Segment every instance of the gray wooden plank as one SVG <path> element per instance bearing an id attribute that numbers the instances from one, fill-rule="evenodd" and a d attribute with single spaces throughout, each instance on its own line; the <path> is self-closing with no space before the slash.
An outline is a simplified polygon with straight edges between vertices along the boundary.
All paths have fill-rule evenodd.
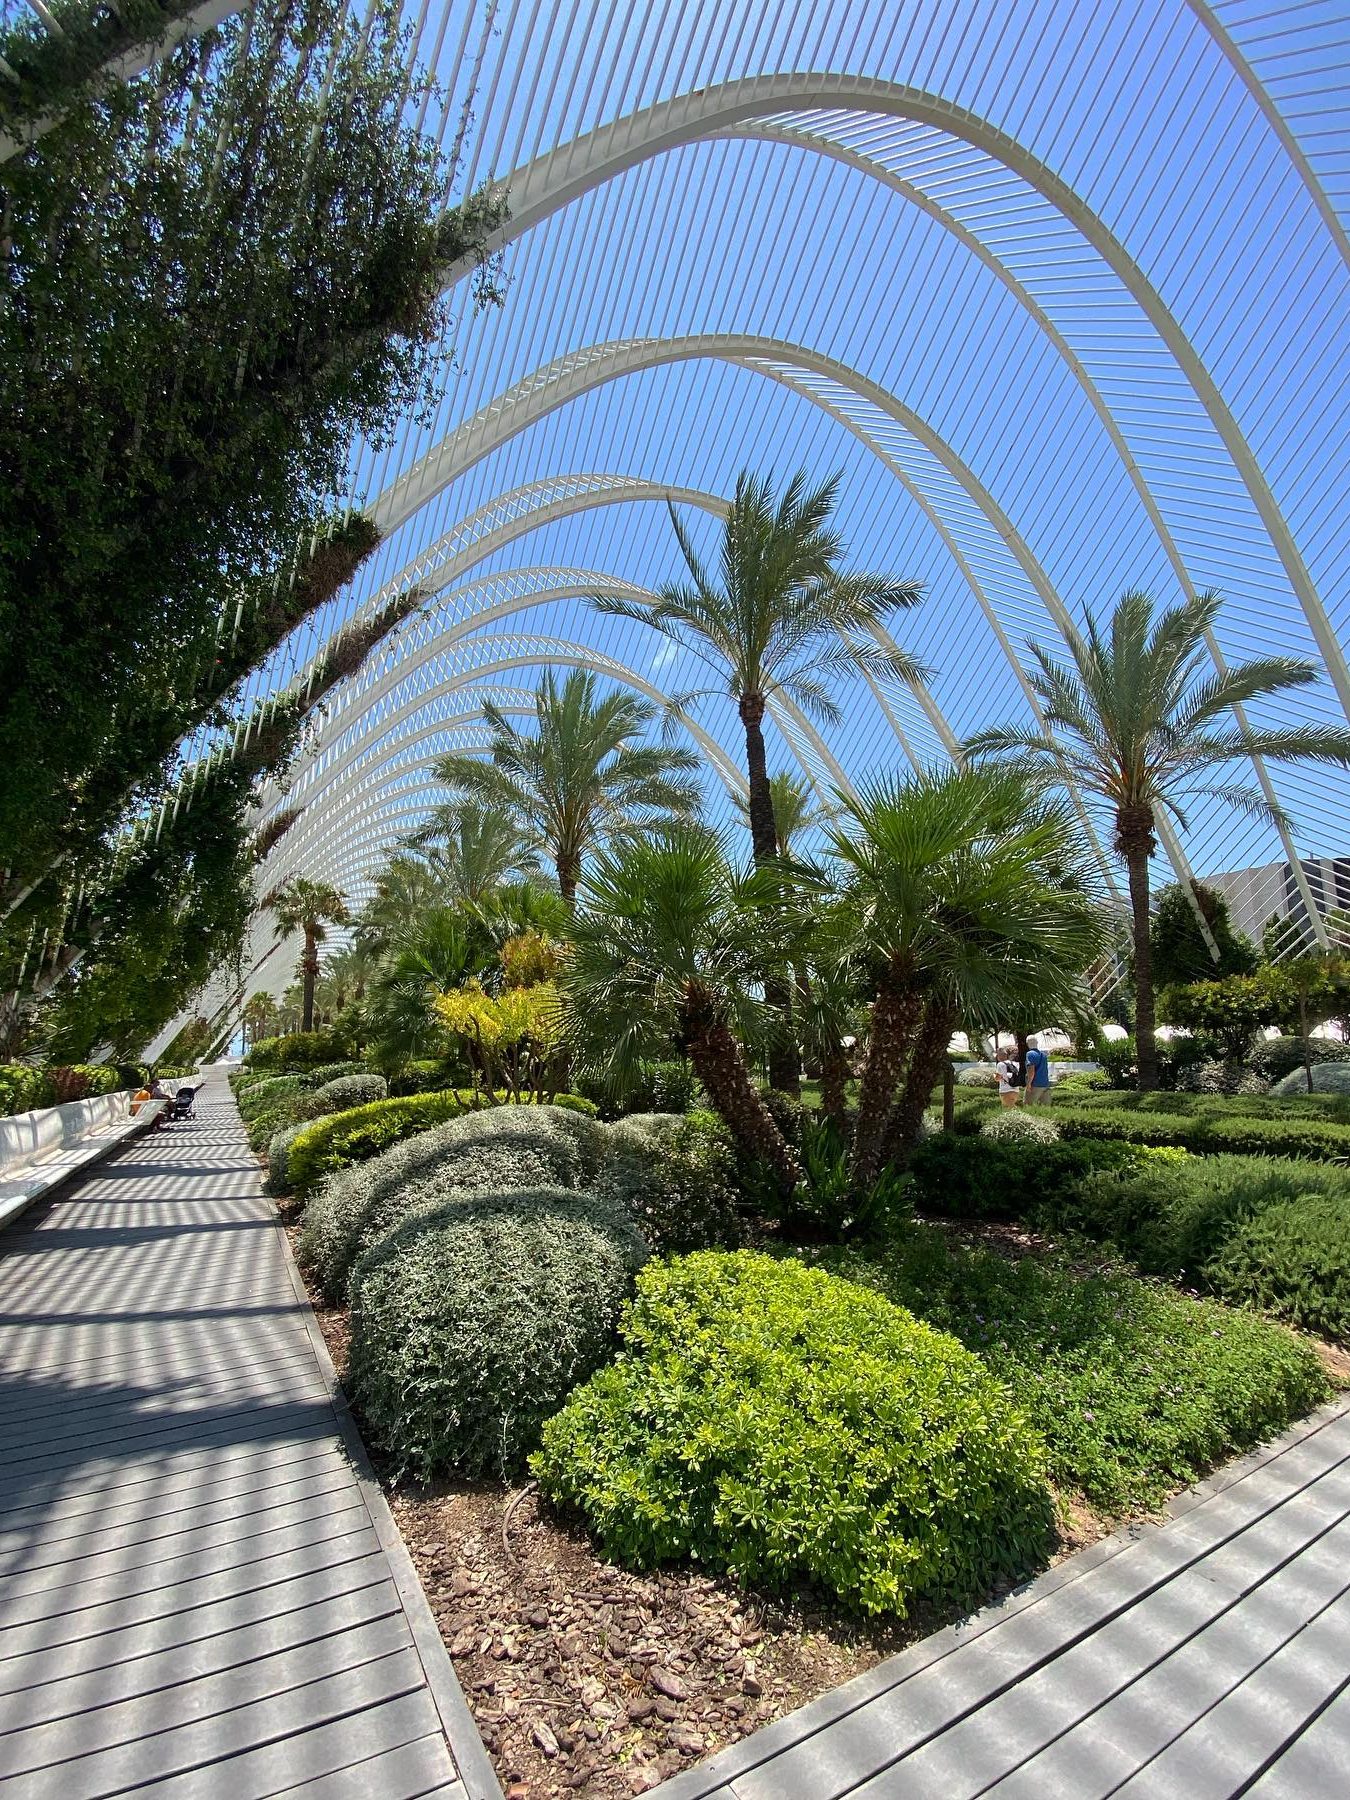
<path id="1" fill-rule="evenodd" d="M 468 1787 L 458 1778 L 445 1779 L 444 1742 L 438 1732 L 338 1770 L 304 1779 L 300 1786 L 290 1784 L 275 1790 L 265 1800 L 283 1800 L 284 1796 L 304 1795 L 305 1800 L 376 1800 L 447 1800 L 470 1800 Z"/>
<path id="2" fill-rule="evenodd" d="M 181 1682 L 0 1737 L 0 1777 L 13 1777 L 61 1767 L 94 1792 L 114 1792 L 129 1769 L 141 1780 L 199 1762 L 199 1731 L 186 1730 L 216 1720 L 223 1731 L 226 1713 L 248 1713 L 251 1720 L 229 1721 L 231 1731 L 247 1730 L 252 1720 L 267 1729 L 267 1718 L 253 1710 L 263 1699 L 284 1715 L 284 1696 L 339 1673 L 351 1674 L 410 1648 L 411 1637 L 400 1609 L 350 1627 L 347 1631 L 285 1645 L 212 1671 L 211 1680 Z"/>
<path id="3" fill-rule="evenodd" d="M 7 1649 L 12 1636 L 47 1619 L 58 1619 L 66 1626 L 97 1630 L 122 1606 L 157 1603 L 156 1596 L 172 1595 L 175 1608 L 179 1594 L 234 1568 L 250 1567 L 284 1558 L 311 1544 L 339 1536 L 362 1538 L 372 1530 L 361 1495 L 350 1489 L 342 1505 L 322 1508 L 269 1533 L 190 1552 L 155 1563 L 109 1574 L 71 1587 L 49 1585 L 33 1592 L 0 1598 L 0 1640 Z"/>
<path id="4" fill-rule="evenodd" d="M 1350 1535 L 1349 1531 L 1292 1557 L 1284 1567 L 1242 1598 L 1224 1605 L 1218 1593 L 1201 1628 L 1159 1656 L 1156 1619 L 1184 1582 L 1204 1583 L 1202 1571 L 1181 1579 L 1158 1600 L 1083 1643 L 1073 1656 L 1036 1676 L 899 1766 L 908 1794 L 990 1792 L 1004 1800 L 1107 1795 L 1237 1686 L 1317 1615 L 1339 1600 L 1350 1585 Z M 1203 1610 L 1208 1595 L 1191 1590 Z"/>
<path id="5" fill-rule="evenodd" d="M 0 1780 L 64 1800 L 127 1791 L 263 1797 L 291 1790 L 468 1800 L 499 1793 L 490 1770 L 463 1784 L 446 1741 L 446 1683 L 459 1690 L 417 1581 L 355 1439 L 306 1299 L 227 1094 L 201 1101 L 204 1130 L 144 1143 L 0 1239 L 0 1309 L 14 1326 L 0 1347 L 0 1568 Z M 470 1763 L 483 1754 L 467 1712 L 451 1721 L 471 1736 Z"/>
<path id="6" fill-rule="evenodd" d="M 162 1648 L 42 1682 L 6 1695 L 0 1714 L 0 1735 L 61 1721 L 165 1689 L 198 1682 L 228 1669 L 301 1643 L 314 1642 L 402 1611 L 396 1588 L 386 1576 L 344 1593 L 324 1592 L 308 1603 L 279 1611 L 236 1607 L 232 1627 Z"/>
<path id="7" fill-rule="evenodd" d="M 1188 1800 L 1227 1800 L 1268 1764 L 1280 1758 L 1329 1701 L 1344 1691 L 1350 1662 L 1350 1598 L 1343 1598 L 1324 1610 L 1146 1766 L 1117 1789 L 1123 1800 L 1138 1800 L 1164 1792 L 1186 1793 Z M 1307 1800 L 1321 1800 L 1313 1789 Z"/>
<path id="8" fill-rule="evenodd" d="M 218 1549 L 265 1551 L 290 1527 L 317 1519 L 330 1519 L 365 1510 L 347 1472 L 320 1484 L 303 1484 L 292 1496 L 252 1497 L 249 1505 L 229 1511 L 221 1518 L 186 1523 L 178 1529 L 150 1536 L 138 1531 L 119 1544 L 41 1563 L 27 1563 L 5 1582 L 4 1604 L 40 1594 L 51 1601 L 49 1610 L 65 1610 L 76 1598 L 83 1599 L 94 1586 L 125 1575 L 139 1580 L 138 1572 L 153 1569 L 156 1587 L 176 1579 L 179 1570 L 198 1570 L 204 1555 Z"/>
<path id="9" fill-rule="evenodd" d="M 169 1494 L 155 1489 L 137 1505 L 102 1508 L 94 1512 L 56 1521 L 56 1528 L 43 1529 L 40 1513 L 29 1524 L 0 1532 L 0 1574 L 12 1559 L 28 1571 L 62 1559 L 70 1561 L 138 1539 L 144 1543 L 174 1532 L 277 1503 L 331 1483 L 338 1486 L 350 1479 L 348 1466 L 329 1445 L 295 1445 L 296 1454 L 286 1462 L 264 1462 L 234 1481 L 207 1481 Z"/>
<path id="10" fill-rule="evenodd" d="M 269 1693 L 257 1687 L 258 1665 L 250 1665 L 218 1679 L 242 1697 L 240 1705 L 161 1731 L 148 1731 L 133 1742 L 22 1773 L 25 1800 L 97 1800 L 131 1787 L 156 1790 L 187 1778 L 208 1781 L 211 1768 L 230 1769 L 230 1793 L 238 1794 L 238 1779 L 248 1780 L 249 1753 L 262 1749 L 280 1750 L 294 1737 L 306 1735 L 317 1727 L 367 1709 L 377 1716 L 387 1701 L 408 1697 L 420 1702 L 424 1733 L 435 1719 L 416 1655 L 402 1648 L 373 1659 L 327 1670 L 324 1657 L 314 1659 L 322 1671 L 316 1679 Z"/>
<path id="11" fill-rule="evenodd" d="M 1344 1792 L 1350 1761 L 1350 1674 L 1334 1698 L 1267 1770 L 1259 1776 L 1247 1792 L 1256 1800 L 1318 1800 Z"/>
<path id="12" fill-rule="evenodd" d="M 233 1585 L 179 1610 L 166 1610 L 138 1619 L 111 1623 L 106 1631 L 49 1645 L 41 1637 L 22 1651 L 0 1657 L 0 1699 L 64 1680 L 90 1675 L 169 1650 L 185 1650 L 238 1627 L 255 1625 L 263 1629 L 270 1620 L 328 1599 L 362 1591 L 389 1579 L 387 1563 L 378 1548 L 352 1558 L 347 1539 L 317 1545 L 279 1567 L 271 1579 L 258 1579 L 255 1568 L 234 1573 Z"/>

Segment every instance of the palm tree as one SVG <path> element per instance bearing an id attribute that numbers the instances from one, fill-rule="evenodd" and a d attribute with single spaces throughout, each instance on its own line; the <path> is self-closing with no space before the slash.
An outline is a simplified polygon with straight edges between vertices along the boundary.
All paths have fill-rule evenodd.
<path id="1" fill-rule="evenodd" d="M 488 936 L 467 908 L 437 907 L 411 921 L 392 944 L 373 981 L 364 1018 L 376 1060 L 383 1068 L 398 1069 L 411 1059 L 444 1045 L 444 1033 L 436 1018 L 432 1004 L 440 994 L 484 973 L 495 960 L 495 951 Z"/>
<path id="2" fill-rule="evenodd" d="M 744 1048 L 775 1027 L 779 1018 L 760 997 L 762 969 L 781 945 L 777 913 L 761 905 L 763 876 L 734 868 L 723 838 L 695 824 L 676 824 L 642 837 L 620 841 L 595 856 L 583 879 L 571 954 L 559 979 L 570 1044 L 588 1064 L 621 1083 L 641 1062 L 669 1054 L 672 1043 L 682 1043 L 714 1106 L 743 1150 L 770 1167 L 785 1193 L 801 1181 L 801 1169 L 754 1085 Z"/>
<path id="3" fill-rule="evenodd" d="M 749 817 L 756 861 L 764 862 L 778 855 L 778 840 L 762 725 L 769 700 L 780 694 L 822 722 L 837 723 L 843 716 L 827 685 L 831 677 L 866 670 L 910 682 L 921 680 L 924 672 L 904 651 L 883 648 L 874 635 L 897 609 L 914 606 L 922 595 L 918 583 L 839 569 L 844 543 L 830 525 L 842 476 L 837 473 L 811 490 L 804 470 L 797 473 L 777 500 L 771 480 L 742 472 L 723 530 L 717 580 L 704 565 L 672 504 L 671 519 L 689 580 L 662 586 L 653 605 L 596 595 L 597 610 L 647 623 L 697 659 L 710 674 L 710 684 L 672 697 L 669 708 L 678 717 L 702 699 L 726 695 L 735 701 L 745 733 L 750 794 Z"/>
<path id="4" fill-rule="evenodd" d="M 774 820 L 776 852 L 782 858 L 791 859 L 801 838 L 814 829 L 826 826 L 835 816 L 833 810 L 821 804 L 808 780 L 782 770 L 768 778 Z M 732 802 L 740 819 L 749 828 L 751 820 L 750 802 L 747 796 L 735 795 Z"/>
<path id="5" fill-rule="evenodd" d="M 1216 797 L 1249 814 L 1281 825 L 1288 822 L 1256 787 L 1212 779 L 1228 763 L 1253 756 L 1350 765 L 1350 731 L 1307 726 L 1253 730 L 1226 720 L 1231 709 L 1312 683 L 1318 676 L 1313 664 L 1289 657 L 1265 657 L 1219 673 L 1207 672 L 1206 638 L 1217 620 L 1221 601 L 1211 592 L 1158 612 L 1147 594 L 1132 590 L 1121 596 L 1106 623 L 1089 617 L 1083 637 L 1070 639 L 1071 665 L 1058 662 L 1036 643 L 1029 645 L 1037 666 L 1028 675 L 1045 719 L 1045 730 L 1013 726 L 978 733 L 966 746 L 971 755 L 1013 757 L 1045 777 L 1100 797 L 1114 812 L 1116 850 L 1126 866 L 1131 902 L 1136 1046 L 1140 1088 L 1156 1089 L 1158 1077 L 1150 938 L 1150 864 L 1159 817 L 1168 813 L 1185 829 L 1184 803 L 1196 797 Z"/>
<path id="6" fill-rule="evenodd" d="M 325 941 L 329 924 L 345 925 L 351 920 L 342 894 L 333 886 L 296 875 L 271 895 L 267 903 L 277 919 L 278 937 L 284 937 L 297 930 L 303 931 L 304 941 L 298 967 L 303 993 L 301 1030 L 306 1033 L 313 1029 L 315 983 L 319 972 L 319 945 Z"/>
<path id="7" fill-rule="evenodd" d="M 844 960 L 857 970 L 874 997 L 860 1082 L 851 1178 L 855 1191 L 866 1192 L 888 1154 L 904 1153 L 914 1138 L 958 1020 L 984 1022 L 1075 1005 L 1083 971 L 1102 946 L 1105 927 L 1087 852 L 1067 804 L 1046 800 L 1023 772 L 966 766 L 902 781 L 890 777 L 870 784 L 843 803 L 843 818 L 831 835 L 830 855 L 841 877 L 837 930 Z"/>
<path id="8" fill-rule="evenodd" d="M 431 872 L 449 895 L 476 903 L 497 887 L 538 872 L 539 854 L 525 841 L 512 813 L 476 802 L 460 800 L 438 806 L 408 842 L 409 851 L 420 852 Z"/>
<path id="9" fill-rule="evenodd" d="M 240 1016 L 246 1048 L 250 1048 L 255 1044 L 275 1031 L 278 1014 L 277 1005 L 270 995 L 256 991 L 247 1001 Z"/>
<path id="10" fill-rule="evenodd" d="M 840 570 L 844 542 L 830 524 L 842 477 L 838 472 L 813 489 L 800 470 L 776 498 L 771 478 L 744 472 L 739 476 L 723 532 L 716 576 L 705 566 L 672 504 L 670 517 L 689 579 L 661 587 L 652 605 L 599 595 L 592 601 L 600 611 L 648 623 L 697 660 L 709 674 L 708 683 L 671 697 L 668 708 L 674 718 L 711 696 L 732 698 L 744 728 L 749 788 L 748 814 L 755 859 L 762 865 L 780 852 L 773 791 L 767 767 L 763 722 L 770 699 L 781 696 L 821 722 L 837 723 L 843 715 L 828 686 L 832 677 L 865 671 L 915 684 L 925 671 L 900 649 L 883 647 L 876 636 L 897 609 L 915 606 L 922 594 L 917 582 Z M 799 1082 L 796 1047 L 785 1032 L 769 1068 L 772 1085 L 796 1094 Z M 789 988 L 771 979 L 770 996 L 790 1019 Z"/>
<path id="11" fill-rule="evenodd" d="M 656 707 L 621 691 L 602 696 L 595 676 L 575 670 L 560 684 L 550 670 L 537 691 L 535 732 L 520 732 L 493 706 L 483 708 L 491 739 L 488 761 L 464 753 L 445 755 L 434 766 L 435 775 L 462 797 L 509 815 L 527 847 L 549 857 L 569 908 L 574 903 L 584 858 L 601 844 L 699 810 L 698 759 L 691 751 L 636 742 L 656 718 Z"/>

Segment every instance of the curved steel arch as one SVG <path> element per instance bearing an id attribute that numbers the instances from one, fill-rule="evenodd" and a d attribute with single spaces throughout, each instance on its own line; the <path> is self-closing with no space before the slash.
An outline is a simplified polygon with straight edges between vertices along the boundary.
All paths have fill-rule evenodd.
<path id="1" fill-rule="evenodd" d="M 1116 275 L 1162 339 L 1210 419 L 1250 497 L 1301 606 L 1345 711 L 1350 719 L 1350 669 L 1312 578 L 1257 460 L 1212 375 L 1161 296 L 1122 243 L 1065 180 L 1018 141 L 981 116 L 924 89 L 863 76 L 816 71 L 795 71 L 740 78 L 654 103 L 592 130 L 523 166 L 497 185 L 510 197 L 511 218 L 493 239 L 503 245 L 566 205 L 644 161 L 697 140 L 730 134 L 748 121 L 797 108 L 835 109 L 915 119 L 963 140 L 1026 181 L 1083 235 Z M 447 266 L 442 282 L 448 288 L 471 270 L 464 262 Z"/>
<path id="2" fill-rule="evenodd" d="M 519 612 L 560 599 L 585 598 L 608 589 L 639 603 L 655 603 L 654 593 L 604 573 L 543 567 L 502 572 L 449 594 L 441 606 L 419 615 L 417 630 L 406 632 L 396 641 L 396 658 L 362 688 L 353 688 L 339 698 L 343 703 L 330 714 L 329 725 L 341 725 L 350 707 L 363 700 L 369 709 L 421 666 L 423 650 L 434 655 Z M 846 774 L 800 708 L 784 696 L 776 696 L 772 711 L 786 713 L 811 745 L 832 779 L 847 792 L 852 791 Z M 500 586 L 508 590 L 505 597 L 478 610 L 471 610 L 444 630 L 436 622 L 436 614 L 480 590 L 491 590 Z M 787 738 L 806 775 L 819 787 L 815 773 Z M 782 719 L 774 720 L 783 729 Z"/>

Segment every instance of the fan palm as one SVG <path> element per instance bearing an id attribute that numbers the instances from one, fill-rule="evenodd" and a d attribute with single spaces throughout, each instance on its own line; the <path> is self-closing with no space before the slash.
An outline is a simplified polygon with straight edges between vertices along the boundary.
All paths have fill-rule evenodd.
<path id="1" fill-rule="evenodd" d="M 603 695 L 593 674 L 575 670 L 560 684 L 550 670 L 537 691 L 534 733 L 519 731 L 493 706 L 483 708 L 491 739 L 488 761 L 461 752 L 444 756 L 434 766 L 435 776 L 462 797 L 509 815 L 529 849 L 549 856 L 568 906 L 574 903 L 584 857 L 601 844 L 675 817 L 696 815 L 700 805 L 697 758 L 691 751 L 637 742 L 657 716 L 653 705 L 625 692 Z"/>
<path id="2" fill-rule="evenodd" d="M 279 938 L 298 930 L 303 933 L 303 946 L 298 968 L 302 986 L 301 1031 L 308 1032 L 313 1029 L 315 983 L 319 972 L 319 944 L 326 941 L 328 924 L 344 925 L 350 922 L 350 916 L 342 894 L 333 886 L 296 876 L 275 892 L 267 903 L 276 918 Z"/>
<path id="3" fill-rule="evenodd" d="M 623 841 L 596 855 L 583 880 L 571 955 L 560 978 L 571 1046 L 597 1071 L 622 1083 L 640 1062 L 669 1054 L 671 1043 L 682 1043 L 711 1100 L 741 1148 L 768 1165 L 786 1192 L 798 1184 L 802 1171 L 752 1081 L 744 1048 L 775 1028 L 777 1017 L 759 996 L 761 971 L 782 944 L 776 916 L 760 904 L 761 875 L 736 869 L 722 838 L 696 825 L 679 823 L 642 838 Z"/>
<path id="4" fill-rule="evenodd" d="M 808 781 L 787 771 L 780 771 L 769 778 L 777 854 L 784 859 L 792 858 L 801 838 L 816 828 L 826 826 L 834 816 L 833 811 L 820 803 Z M 748 796 L 735 795 L 732 802 L 739 817 L 748 828 L 752 819 Z"/>
<path id="5" fill-rule="evenodd" d="M 495 952 L 487 935 L 468 908 L 436 907 L 409 922 L 394 942 L 373 981 L 364 1017 L 375 1059 L 382 1067 L 398 1069 L 412 1058 L 443 1045 L 444 1035 L 433 1010 L 436 997 L 482 974 L 495 960 Z"/>
<path id="6" fill-rule="evenodd" d="M 874 997 L 860 1084 L 851 1178 L 857 1192 L 870 1187 L 888 1151 L 904 1151 L 917 1131 L 957 1020 L 994 1020 L 1072 1005 L 1087 965 L 1102 946 L 1105 925 L 1091 882 L 1091 863 L 1068 806 L 1048 800 L 1018 771 L 966 766 L 902 781 L 892 778 L 871 783 L 843 803 L 843 817 L 831 836 L 830 854 L 841 876 L 838 928 L 848 961 L 860 971 Z"/>
<path id="7" fill-rule="evenodd" d="M 474 801 L 457 800 L 438 806 L 409 841 L 409 848 L 424 855 L 428 867 L 449 893 L 476 904 L 497 887 L 538 871 L 539 855 L 524 840 L 513 815 L 503 810 Z"/>
<path id="8" fill-rule="evenodd" d="M 1115 847 L 1127 870 L 1131 902 L 1137 1060 L 1140 1088 L 1156 1088 L 1158 1075 L 1150 937 L 1150 864 L 1159 816 L 1169 814 L 1185 829 L 1184 804 L 1192 798 L 1215 797 L 1253 816 L 1284 825 L 1287 821 L 1256 787 L 1215 778 L 1225 765 L 1253 756 L 1350 765 L 1350 731 L 1307 726 L 1253 730 L 1227 721 L 1231 709 L 1314 682 L 1318 673 L 1308 662 L 1286 657 L 1261 658 L 1220 673 L 1209 672 L 1206 639 L 1220 612 L 1219 596 L 1209 592 L 1159 612 L 1147 594 L 1133 590 L 1122 595 L 1105 623 L 1089 617 L 1083 637 L 1070 640 L 1072 664 L 1059 663 L 1037 644 L 1029 646 L 1037 666 L 1028 675 L 1044 715 L 1046 730 L 1011 726 L 979 733 L 965 746 L 972 755 L 1012 757 L 1045 776 L 1100 797 L 1114 812 Z"/>
<path id="9" fill-rule="evenodd" d="M 800 470 L 777 497 L 771 478 L 740 474 L 724 526 L 716 577 L 705 565 L 672 504 L 670 517 L 689 579 L 661 587 L 651 604 L 598 595 L 593 602 L 600 611 L 648 623 L 693 657 L 708 674 L 707 683 L 670 697 L 669 713 L 678 718 L 703 699 L 728 696 L 735 702 L 745 735 L 749 789 L 748 814 L 755 859 L 762 864 L 777 856 L 780 843 L 762 725 L 769 701 L 779 695 L 822 722 L 837 723 L 843 715 L 829 688 L 832 678 L 862 670 L 916 683 L 925 672 L 901 649 L 883 647 L 875 635 L 897 609 L 917 604 L 921 591 L 916 582 L 840 569 L 844 542 L 831 525 L 842 477 L 837 473 L 812 489 Z M 774 1085 L 796 1093 L 798 1081 L 796 1050 L 785 1034 L 769 1070 Z M 770 996 L 790 1017 L 788 986 L 771 981 Z"/>

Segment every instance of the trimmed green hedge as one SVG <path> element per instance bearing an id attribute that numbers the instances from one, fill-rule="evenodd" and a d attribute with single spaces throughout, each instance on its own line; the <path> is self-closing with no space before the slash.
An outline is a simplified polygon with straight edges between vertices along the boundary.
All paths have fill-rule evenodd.
<path id="1" fill-rule="evenodd" d="M 1061 1488 L 1080 1492 L 1096 1509 L 1114 1517 L 1156 1507 L 1179 1487 L 1305 1413 L 1326 1398 L 1329 1387 L 1314 1350 L 1278 1326 L 1209 1302 L 1187 1298 L 1119 1269 L 1082 1276 L 1068 1262 L 1028 1257 L 1015 1262 L 992 1252 L 954 1248 L 944 1231 L 918 1225 L 884 1248 L 823 1253 L 826 1266 L 873 1287 L 938 1329 L 953 1333 L 1001 1379 L 1047 1443 L 1051 1476 Z"/>
<path id="2" fill-rule="evenodd" d="M 350 1056 L 351 1043 L 342 1033 L 331 1030 L 320 1030 L 308 1033 L 296 1032 L 258 1041 L 248 1053 L 247 1064 L 250 1069 L 280 1072 L 310 1070 L 344 1061 Z"/>
<path id="3" fill-rule="evenodd" d="M 1108 1139 L 1189 1149 L 1198 1154 L 1222 1153 L 1275 1156 L 1334 1162 L 1350 1158 L 1350 1126 L 1308 1118 L 1277 1119 L 1207 1112 L 1192 1115 L 1065 1106 L 1053 1107 L 1054 1117 L 1066 1138 Z"/>
<path id="4" fill-rule="evenodd" d="M 484 1109 L 481 1095 L 467 1089 L 373 1101 L 317 1121 L 292 1144 L 288 1169 L 294 1192 L 305 1195 L 327 1174 L 377 1155 L 402 1140 L 471 1111 Z M 550 1104 L 593 1118 L 594 1105 L 576 1095 L 560 1094 Z M 499 1104 L 512 1104 L 503 1093 L 496 1097 Z"/>
<path id="5" fill-rule="evenodd" d="M 757 1254 L 703 1252 L 645 1269 L 622 1326 L 625 1353 L 581 1387 L 544 1429 L 542 1448 L 531 1464 L 549 1498 L 582 1510 L 609 1557 L 639 1568 L 685 1559 L 765 1585 L 810 1578 L 865 1612 L 901 1614 L 916 1600 L 967 1602 L 984 1596 L 999 1579 L 1019 1579 L 1044 1558 L 1055 1538 L 1054 1512 L 1040 1439 L 977 1357 L 877 1294 L 819 1270 Z"/>
<path id="6" fill-rule="evenodd" d="M 119 1069 L 106 1065 L 51 1065 L 43 1067 L 19 1063 L 0 1064 L 0 1117 L 49 1108 L 59 1104 L 116 1092 L 126 1087 L 127 1083 Z"/>
<path id="7" fill-rule="evenodd" d="M 511 1473 L 537 1443 L 542 1423 L 610 1352 L 620 1307 L 647 1249 L 629 1222 L 588 1196 L 545 1188 L 468 1196 L 409 1218 L 365 1255 L 352 1274 L 350 1377 L 353 1397 L 374 1440 L 393 1457 L 399 1470 L 422 1481 L 451 1468 L 473 1475 Z"/>

